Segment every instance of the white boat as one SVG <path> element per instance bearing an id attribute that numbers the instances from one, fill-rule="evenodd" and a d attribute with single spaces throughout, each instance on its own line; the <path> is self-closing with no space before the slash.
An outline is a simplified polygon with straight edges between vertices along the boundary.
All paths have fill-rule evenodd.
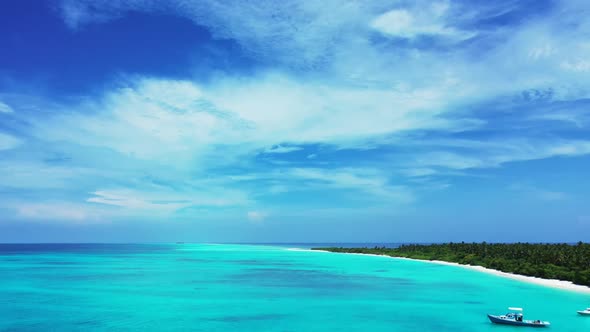
<path id="1" fill-rule="evenodd" d="M 590 308 L 587 308 L 584 310 L 577 311 L 578 314 L 582 315 L 586 315 L 590 316 Z"/>
<path id="2" fill-rule="evenodd" d="M 509 312 L 504 315 L 492 315 L 488 314 L 488 317 L 492 323 L 516 326 L 541 327 L 547 327 L 551 324 L 547 321 L 535 320 L 523 320 L 523 309 L 515 307 L 508 307 Z"/>

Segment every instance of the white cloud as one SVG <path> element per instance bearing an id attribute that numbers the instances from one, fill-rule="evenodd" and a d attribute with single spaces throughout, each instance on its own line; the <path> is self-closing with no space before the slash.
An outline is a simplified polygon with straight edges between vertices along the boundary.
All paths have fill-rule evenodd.
<path id="1" fill-rule="evenodd" d="M 543 120 L 558 121 L 570 124 L 578 128 L 582 128 L 586 126 L 590 121 L 590 112 L 587 114 L 581 112 L 577 113 L 569 112 L 557 111 L 553 110 L 550 112 L 531 116 L 530 119 L 533 121 Z"/>
<path id="2" fill-rule="evenodd" d="M 411 168 L 409 169 L 405 169 L 401 171 L 404 174 L 411 177 L 420 177 L 433 175 L 437 173 L 437 171 L 433 169 L 429 168 Z"/>
<path id="3" fill-rule="evenodd" d="M 197 86 L 185 81 L 146 79 L 135 87 L 116 90 L 105 96 L 97 110 L 91 108 L 92 114 L 62 112 L 55 116 L 50 123 L 38 122 L 39 135 L 45 139 L 57 141 L 63 140 L 77 142 L 81 145 L 110 148 L 126 155 L 142 159 L 157 159 L 175 161 L 190 160 L 196 154 L 208 148 L 210 143 L 223 141 L 218 132 L 231 136 L 233 124 L 217 113 L 211 113 Z M 94 106 L 78 105 L 79 110 Z M 66 126 L 69 130 L 59 129 Z"/>
<path id="4" fill-rule="evenodd" d="M 304 65 L 320 61 L 341 42 L 346 42 L 346 38 L 338 38 L 343 32 L 352 33 L 360 31 L 373 12 L 377 12 L 384 5 L 369 1 L 360 1 L 343 3 L 337 0 L 313 1 L 304 1 L 288 0 L 279 2 L 273 1 L 259 1 L 247 3 L 238 0 L 226 1 L 205 0 L 199 1 L 171 0 L 166 2 L 155 0 L 116 0 L 104 1 L 82 0 L 64 0 L 61 7 L 62 16 L 67 25 L 75 29 L 84 24 L 99 22 L 120 16 L 129 11 L 168 13 L 188 18 L 198 25 L 208 27 L 215 38 L 235 40 L 242 46 L 243 50 L 258 57 L 272 58 L 275 62 L 286 62 Z"/>
<path id="5" fill-rule="evenodd" d="M 590 61 L 588 60 L 579 60 L 575 61 L 566 61 L 561 64 L 561 67 L 566 70 L 577 72 L 589 72 L 590 70 Z"/>
<path id="6" fill-rule="evenodd" d="M 77 29 L 85 24 L 106 22 L 119 16 L 122 14 L 121 10 L 125 5 L 116 1 L 102 1 L 104 0 L 91 1 L 63 0 L 60 7 L 64 21 L 69 28 L 73 29 Z M 150 4 L 150 1 L 140 0 L 129 0 L 131 1 L 126 1 L 129 6 L 136 6 L 143 7 L 147 9 Z"/>
<path id="7" fill-rule="evenodd" d="M 255 185 L 253 192 L 257 195 L 277 194 L 293 192 L 320 190 L 329 190 L 337 192 L 363 192 L 365 198 L 380 201 L 384 200 L 393 203 L 411 203 L 415 199 L 412 189 L 405 186 L 392 184 L 388 175 L 377 168 L 322 168 L 300 167 L 285 167 L 258 173 L 246 174 L 242 177 L 247 181 L 252 181 Z"/>
<path id="8" fill-rule="evenodd" d="M 533 197 L 545 201 L 560 201 L 568 199 L 569 195 L 567 193 L 559 191 L 555 191 L 544 189 L 534 186 L 520 183 L 516 183 L 509 187 L 510 190 L 517 191 L 522 193 L 529 197 Z"/>
<path id="9" fill-rule="evenodd" d="M 287 186 L 283 185 L 273 185 L 268 189 L 270 193 L 274 194 L 278 194 L 288 192 L 289 190 Z"/>
<path id="10" fill-rule="evenodd" d="M 450 152 L 429 152 L 418 155 L 415 163 L 417 166 L 436 166 L 462 170 L 463 169 L 475 168 L 489 166 L 482 160 L 477 157 L 468 156 L 461 154 Z"/>
<path id="11" fill-rule="evenodd" d="M 366 1 L 344 2 L 336 0 L 317 1 L 262 1 L 245 4 L 240 1 L 223 1 L 207 0 L 191 2 L 176 0 L 164 2 L 153 0 L 112 1 L 62 0 L 62 17 L 72 27 L 123 15 L 128 11 L 165 13 L 189 18 L 198 25 L 207 27 L 215 37 L 237 41 L 244 50 L 274 63 L 278 62 L 298 67 L 320 69 L 319 77 L 337 78 L 346 83 L 358 82 L 363 86 L 370 86 L 376 83 L 393 86 L 400 81 L 416 89 L 415 82 L 433 82 L 435 86 L 442 83 L 441 73 L 453 72 L 461 84 L 445 95 L 449 96 L 469 88 L 471 98 L 518 92 L 531 87 L 558 87 L 562 92 L 581 88 L 589 92 L 582 72 L 573 72 L 560 66 L 565 58 L 572 68 L 585 68 L 581 61 L 589 56 L 590 44 L 579 37 L 590 32 L 590 25 L 585 21 L 586 2 L 567 1 L 556 3 L 552 11 L 536 15 L 524 15 L 522 23 L 505 26 L 476 30 L 478 20 L 487 22 L 501 16 L 519 12 L 525 6 L 516 2 L 506 3 L 472 4 L 453 1 L 418 2 L 380 1 Z M 371 43 L 371 33 L 376 29 L 384 34 L 407 38 L 428 35 L 452 41 L 461 41 L 476 35 L 482 35 L 486 50 L 474 58 L 471 47 L 457 47 L 450 58 L 442 57 L 434 51 L 417 49 L 407 50 L 395 46 L 390 53 Z M 467 31 L 463 26 L 473 26 L 474 31 Z M 572 54 L 579 58 L 569 59 Z"/>
<path id="12" fill-rule="evenodd" d="M 266 153 L 288 153 L 303 150 L 303 148 L 296 146 L 288 146 L 278 145 L 267 149 L 263 151 Z"/>
<path id="13" fill-rule="evenodd" d="M 568 196 L 567 194 L 563 192 L 553 191 L 540 191 L 536 193 L 540 199 L 548 201 L 558 201 L 566 199 Z"/>
<path id="14" fill-rule="evenodd" d="M 556 52 L 556 48 L 550 43 L 548 42 L 537 46 L 532 46 L 529 53 L 529 57 L 533 60 L 537 60 L 550 57 L 552 55 Z"/>
<path id="15" fill-rule="evenodd" d="M 388 35 L 404 38 L 412 39 L 417 37 L 426 35 L 443 36 L 458 41 L 467 39 L 475 36 L 475 33 L 461 30 L 450 26 L 450 21 L 446 21 L 446 16 L 449 6 L 449 2 L 435 2 L 429 5 L 425 4 L 420 4 L 413 8 L 398 9 L 394 9 L 380 15 L 371 22 L 371 27 L 376 30 Z"/>
<path id="16" fill-rule="evenodd" d="M 346 87 L 325 85 L 318 82 L 301 82 L 281 74 L 269 74 L 247 80 L 223 79 L 212 85 L 203 87 L 188 81 L 141 79 L 130 87 L 109 92 L 99 103 L 74 106 L 79 112 L 57 111 L 53 117 L 36 121 L 38 137 L 43 140 L 75 142 L 83 146 L 105 147 L 135 158 L 187 164 L 199 160 L 222 163 L 283 142 L 303 143 L 316 142 L 346 145 L 372 137 L 400 131 L 427 129 L 452 129 L 456 123 L 440 117 L 448 101 L 446 93 L 454 88 L 446 85 L 403 92 L 381 88 L 369 89 L 354 89 Z M 273 149 L 264 150 L 272 153 L 297 151 L 300 147 L 279 145 Z M 219 150 L 222 145 L 227 151 Z M 457 99 L 462 95 L 455 93 Z"/>
<path id="17" fill-rule="evenodd" d="M 86 202 L 109 205 L 119 207 L 128 210 L 137 210 L 143 213 L 149 212 L 170 213 L 177 211 L 183 208 L 204 206 L 211 207 L 218 207 L 233 206 L 247 204 L 249 201 L 243 192 L 228 190 L 224 190 L 218 187 L 208 190 L 193 190 L 187 193 L 167 191 L 169 192 L 152 192 L 140 191 L 132 189 L 121 189 L 99 190 L 92 193 L 93 197 L 88 198 Z"/>
<path id="18" fill-rule="evenodd" d="M 233 181 L 251 181 L 258 180 L 260 177 L 256 175 L 252 174 L 244 174 L 240 175 L 232 175 L 228 176 L 229 179 Z"/>
<path id="19" fill-rule="evenodd" d="M 268 213 L 260 211 L 248 211 L 247 213 L 247 217 L 250 221 L 259 223 L 264 221 L 268 216 Z"/>
<path id="20" fill-rule="evenodd" d="M 0 151 L 5 150 L 9 150 L 17 147 L 22 144 L 21 140 L 13 136 L 0 132 Z"/>
<path id="21" fill-rule="evenodd" d="M 93 168 L 72 167 L 62 166 L 53 166 L 38 162 L 34 162 L 13 160 L 0 160 L 0 185 L 22 189 L 31 189 L 35 190 L 48 189 L 59 189 L 68 188 L 75 184 L 79 185 L 90 180 L 103 179 L 103 177 L 108 170 L 104 170 Z"/>
<path id="22" fill-rule="evenodd" d="M 171 199 L 167 197 L 163 199 L 156 200 L 140 197 L 141 193 L 137 193 L 129 191 L 97 191 L 93 193 L 94 197 L 90 197 L 86 201 L 90 203 L 96 203 L 110 205 L 130 209 L 140 209 L 146 211 L 153 211 L 153 210 L 165 212 L 172 212 L 184 207 L 187 207 L 191 205 L 189 201 L 183 200 Z"/>
<path id="23" fill-rule="evenodd" d="M 561 22 L 576 22 L 576 14 L 559 3 L 555 16 L 531 18 L 511 27 L 473 31 L 462 28 L 466 15 L 452 2 L 419 3 L 409 6 L 399 2 L 352 1 L 221 2 L 206 0 L 193 2 L 142 0 L 120 1 L 64 0 L 61 12 L 67 24 L 76 30 L 84 24 L 105 21 L 132 11 L 181 15 L 210 30 L 215 38 L 230 39 L 240 44 L 245 52 L 271 64 L 272 71 L 245 76 L 217 76 L 209 81 L 144 77 L 134 78 L 124 89 L 119 82 L 96 99 L 64 106 L 37 118 L 28 118 L 22 123 L 34 123 L 29 135 L 51 147 L 80 149 L 73 159 L 94 167 L 74 165 L 52 166 L 30 162 L 0 162 L 0 183 L 5 186 L 33 189 L 62 189 L 83 187 L 91 206 L 114 209 L 120 214 L 171 213 L 197 206 L 213 207 L 251 206 L 251 196 L 262 192 L 274 194 L 318 188 L 335 191 L 354 191 L 377 201 L 413 202 L 416 189 L 399 184 L 392 174 L 405 176 L 417 183 L 451 171 L 500 166 L 508 162 L 590 154 L 590 142 L 540 135 L 534 137 L 525 132 L 502 128 L 488 141 L 465 140 L 449 137 L 461 131 L 475 131 L 498 121 L 494 114 L 476 114 L 481 102 L 491 103 L 498 97 L 517 96 L 527 89 L 550 91 L 553 102 L 590 97 L 584 59 L 590 58 L 590 48 L 579 40 L 590 31 L 588 24 L 570 25 L 564 30 Z M 457 44 L 443 54 L 417 45 L 405 46 L 393 37 L 374 45 L 375 34 L 410 39 L 426 36 L 447 45 L 479 35 L 488 42 L 484 52 L 473 54 L 474 47 Z M 301 150 L 306 143 L 327 145 L 336 151 L 321 158 L 327 168 L 293 168 L 292 161 L 281 160 L 281 154 Z M 366 156 L 337 160 L 344 149 L 367 150 L 385 146 L 399 148 L 404 157 L 386 164 Z M 262 152 L 274 153 L 267 169 L 259 170 L 256 157 Z M 573 112 L 566 110 L 544 115 L 546 119 L 569 121 Z M 106 162 L 96 151 L 110 151 L 117 160 Z M 419 134 L 426 132 L 447 137 L 433 142 Z M 0 134 L 0 148 L 17 146 Z M 362 163 L 359 167 L 343 167 L 343 163 Z M 145 185 L 152 179 L 165 183 L 158 185 Z M 300 165 L 317 155 L 307 154 Z M 257 174 L 235 174 L 256 169 Z M 576 123 L 583 125 L 584 117 L 576 117 Z M 543 115 L 527 117 L 537 122 Z M 29 208 L 29 214 L 44 210 Z"/>
<path id="24" fill-rule="evenodd" d="M 463 149 L 462 153 L 446 151 L 429 151 L 416 154 L 413 160 L 405 164 L 415 167 L 424 167 L 435 166 L 461 170 L 476 168 L 482 168 L 497 167 L 510 162 L 544 159 L 559 156 L 578 156 L 590 154 L 590 141 L 556 139 L 552 140 L 530 139 L 500 139 L 493 141 L 455 140 L 439 140 L 431 142 L 421 142 L 416 145 L 446 146 Z"/>
<path id="25" fill-rule="evenodd" d="M 12 108 L 8 105 L 0 101 L 0 113 L 12 113 L 14 112 Z"/>
<path id="26" fill-rule="evenodd" d="M 388 34 L 395 35 L 399 35 L 405 37 L 409 36 L 413 36 L 413 31 L 410 31 L 411 27 L 413 23 L 413 18 L 411 14 L 406 10 L 392 10 L 377 17 L 372 23 L 372 27 L 378 30 Z"/>
<path id="27" fill-rule="evenodd" d="M 382 87 L 358 89 L 339 85 L 312 81 L 302 82 L 285 75 L 274 73 L 251 79 L 247 81 L 225 80 L 215 85 L 210 91 L 210 101 L 219 108 L 233 113 L 236 117 L 251 125 L 256 130 L 248 133 L 250 139 L 277 141 L 286 141 L 295 143 L 316 142 L 327 142 L 336 144 L 399 131 L 432 128 L 448 128 L 455 125 L 439 117 L 449 102 L 447 92 L 455 89 L 450 85 L 434 85 L 402 92 Z"/>
<path id="28" fill-rule="evenodd" d="M 64 221 L 68 222 L 72 221 L 77 222 L 97 220 L 102 217 L 98 211 L 88 206 L 66 202 L 52 202 L 50 203 L 15 203 L 14 207 L 20 217 L 26 219 L 50 221 Z"/>
<path id="29" fill-rule="evenodd" d="M 341 189 L 351 189 L 370 194 L 373 198 L 391 200 L 392 202 L 407 203 L 414 201 L 414 195 L 410 189 L 401 185 L 390 185 L 389 178 L 376 169 L 355 169 L 351 168 L 335 169 L 305 168 L 294 168 L 285 173 L 290 178 L 296 178 L 309 181 L 314 184 L 319 184 L 321 188 L 331 187 Z"/>

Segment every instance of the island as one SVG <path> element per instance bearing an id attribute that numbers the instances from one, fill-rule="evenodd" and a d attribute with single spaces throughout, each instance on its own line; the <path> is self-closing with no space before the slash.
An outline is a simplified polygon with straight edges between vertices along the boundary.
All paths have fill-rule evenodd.
<path id="1" fill-rule="evenodd" d="M 364 248 L 326 247 L 311 249 L 340 253 L 372 254 L 431 261 L 435 260 L 466 265 L 479 266 L 504 272 L 546 279 L 557 279 L 572 282 L 579 285 L 590 286 L 590 244 L 581 242 L 574 244 L 561 243 L 557 244 L 551 243 L 458 243 L 450 243 L 437 244 L 405 244 L 395 248 L 378 247 Z"/>

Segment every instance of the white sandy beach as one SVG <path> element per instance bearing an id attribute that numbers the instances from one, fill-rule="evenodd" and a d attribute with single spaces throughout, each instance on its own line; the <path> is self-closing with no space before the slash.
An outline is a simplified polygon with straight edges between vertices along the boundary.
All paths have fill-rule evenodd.
<path id="1" fill-rule="evenodd" d="M 520 281 L 544 286 L 559 289 L 577 292 L 580 293 L 590 294 L 590 287 L 573 284 L 572 282 L 568 281 L 553 279 L 546 279 L 509 273 L 487 268 L 481 266 L 465 265 L 457 263 L 434 260 L 423 260 L 400 257 L 395 257 L 384 255 L 371 254 L 353 253 L 338 253 L 339 254 L 359 255 L 384 257 L 393 259 L 417 261 L 421 262 L 444 265 L 459 267 L 473 270 Z M 290 250 L 312 251 L 316 252 L 337 253 L 322 250 L 317 250 L 293 248 L 289 249 Z"/>

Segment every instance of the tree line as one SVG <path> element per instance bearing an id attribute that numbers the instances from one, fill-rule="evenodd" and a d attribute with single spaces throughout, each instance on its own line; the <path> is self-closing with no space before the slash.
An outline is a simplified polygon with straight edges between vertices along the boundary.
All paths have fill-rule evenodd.
<path id="1" fill-rule="evenodd" d="M 576 284 L 590 286 L 590 244 L 580 242 L 573 244 L 509 243 L 452 243 L 438 244 L 407 244 L 394 248 L 379 247 L 369 248 L 313 248 L 315 249 L 335 252 L 375 254 L 426 260 L 439 260 L 464 264 L 477 265 L 505 272 L 550 279 L 568 280 Z"/>

